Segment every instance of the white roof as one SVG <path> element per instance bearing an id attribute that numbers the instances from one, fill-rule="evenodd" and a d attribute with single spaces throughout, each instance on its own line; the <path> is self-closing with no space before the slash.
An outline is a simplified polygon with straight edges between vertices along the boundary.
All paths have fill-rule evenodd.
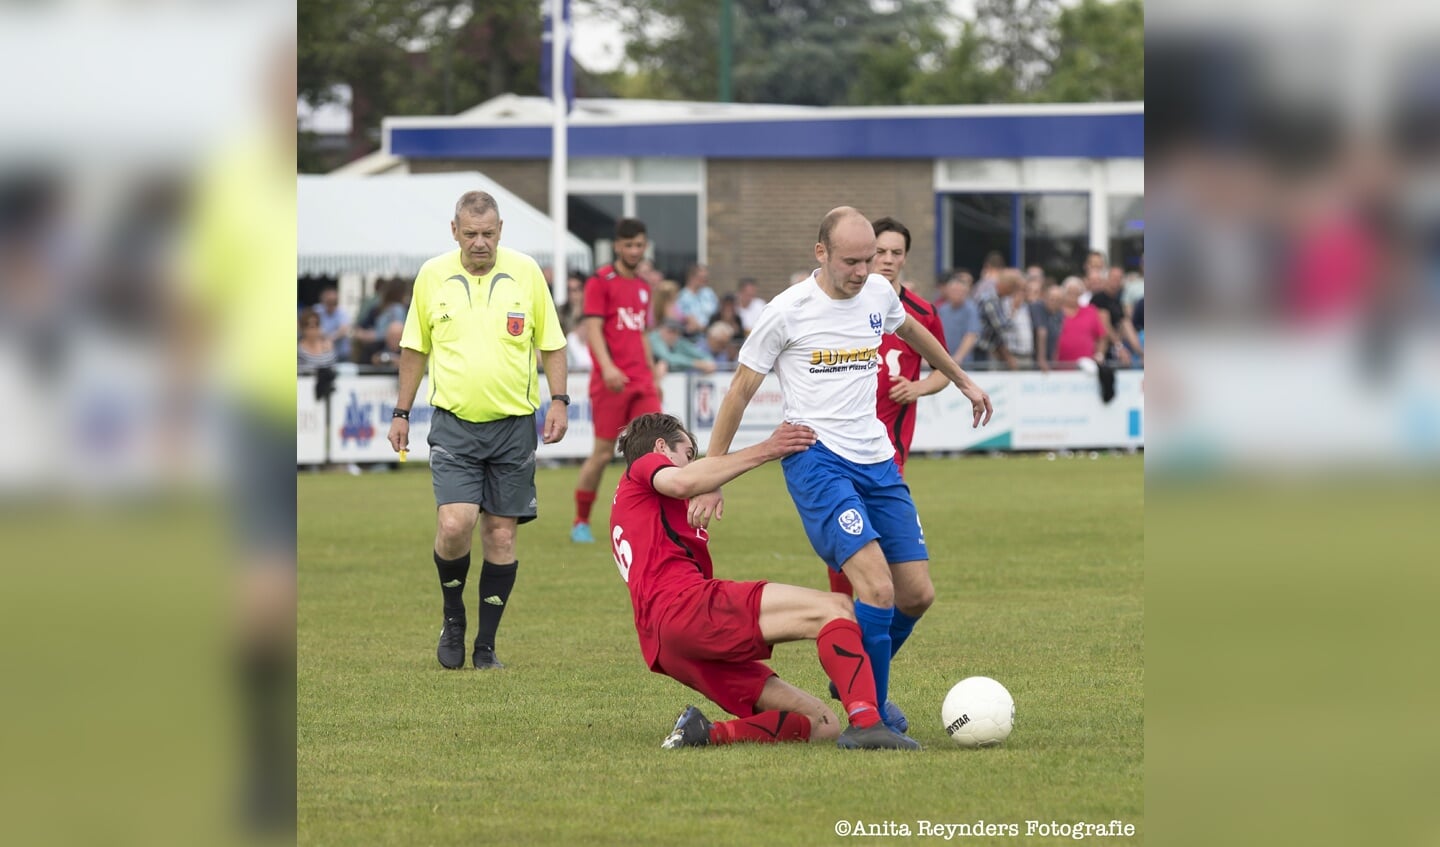
<path id="1" fill-rule="evenodd" d="M 457 247 L 449 231 L 455 203 L 467 190 L 488 191 L 496 200 L 504 226 L 500 244 L 528 254 L 543 266 L 552 263 L 554 223 L 552 219 L 478 171 L 425 174 L 408 174 L 373 176 L 298 176 L 297 194 L 299 274 L 337 276 L 342 273 L 389 276 L 413 276 L 426 260 Z M 593 254 L 588 245 L 572 234 L 567 234 L 567 266 L 584 270 L 594 269 Z"/>

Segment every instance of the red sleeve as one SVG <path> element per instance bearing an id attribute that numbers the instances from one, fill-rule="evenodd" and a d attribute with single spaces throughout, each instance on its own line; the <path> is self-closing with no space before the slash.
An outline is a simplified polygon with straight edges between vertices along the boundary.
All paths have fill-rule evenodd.
<path id="1" fill-rule="evenodd" d="M 598 276 L 592 276 L 586 283 L 584 291 L 583 316 L 588 317 L 605 317 L 607 313 L 606 305 L 606 292 L 601 289 L 608 288 L 602 284 Z"/>
<path id="2" fill-rule="evenodd" d="M 935 337 L 946 351 L 950 351 L 951 347 L 945 336 L 943 323 L 938 315 L 938 313 L 932 305 L 931 309 L 925 317 L 923 324 Z"/>
<path id="3" fill-rule="evenodd" d="M 661 469 L 674 466 L 672 461 L 662 453 L 651 453 L 642 457 L 630 465 L 626 473 L 632 481 L 647 491 L 656 492 L 653 485 L 654 476 Z"/>

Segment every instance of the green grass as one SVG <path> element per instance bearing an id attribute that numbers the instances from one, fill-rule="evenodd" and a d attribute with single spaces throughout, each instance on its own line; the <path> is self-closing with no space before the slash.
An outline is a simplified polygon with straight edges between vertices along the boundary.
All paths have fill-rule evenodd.
<path id="1" fill-rule="evenodd" d="M 826 745 L 752 745 L 668 752 L 657 747 L 682 706 L 695 701 L 714 719 L 719 708 L 642 665 L 626 591 L 604 542 L 609 496 L 595 506 L 596 546 L 568 542 L 576 467 L 540 470 L 541 518 L 519 530 L 520 572 L 496 650 L 509 667 L 499 672 L 444 671 L 434 659 L 440 601 L 431 555 L 434 505 L 424 465 L 389 474 L 299 476 L 299 839 L 301 844 L 628 844 L 837 844 L 836 820 L 906 823 L 1019 823 L 1021 837 L 994 840 L 1009 845 L 1069 842 L 1069 838 L 1025 838 L 1025 820 L 1134 823 L 1135 838 L 1106 838 L 1106 844 L 1139 843 L 1143 835 L 1143 461 L 1137 456 L 1048 461 L 1042 455 L 1004 458 L 914 459 L 906 467 L 925 527 L 938 600 L 892 667 L 892 698 L 907 711 L 922 753 L 848 752 Z M 727 517 L 711 530 L 717 576 L 825 586 L 824 570 L 809 548 L 775 464 L 727 486 Z M 976 673 L 1001 680 L 1016 698 L 1016 729 L 1002 748 L 963 751 L 945 738 L 937 712 L 949 685 Z M 784 678 L 823 697 L 826 682 L 810 643 L 777 646 L 772 664 Z M 473 628 L 478 555 L 467 596 Z M 613 492 L 619 466 L 611 465 L 602 488 Z"/>

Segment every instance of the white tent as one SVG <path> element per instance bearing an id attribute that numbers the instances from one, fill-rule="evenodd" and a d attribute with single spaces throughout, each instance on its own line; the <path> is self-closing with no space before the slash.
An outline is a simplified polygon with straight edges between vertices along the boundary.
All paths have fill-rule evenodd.
<path id="1" fill-rule="evenodd" d="M 468 190 L 483 190 L 495 197 L 504 224 L 500 245 L 524 252 L 544 266 L 552 262 L 554 225 L 552 219 L 481 173 L 474 171 L 365 177 L 299 175 L 297 191 L 298 231 L 298 271 L 300 275 L 338 276 L 344 274 L 412 277 L 426 260 L 457 247 L 449 231 L 456 201 Z M 568 234 L 567 267 L 587 271 L 594 268 L 592 249 L 572 234 Z"/>

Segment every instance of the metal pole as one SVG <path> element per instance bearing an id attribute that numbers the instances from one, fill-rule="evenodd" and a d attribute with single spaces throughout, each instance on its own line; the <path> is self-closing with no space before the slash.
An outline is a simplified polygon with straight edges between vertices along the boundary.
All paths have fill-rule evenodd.
<path id="1" fill-rule="evenodd" d="M 722 0 L 720 27 L 719 86 L 719 102 L 732 102 L 731 72 L 732 64 L 732 0 Z"/>
<path id="2" fill-rule="evenodd" d="M 568 293 L 567 278 L 566 236 L 568 232 L 568 218 L 566 177 L 568 172 L 567 127 L 567 94 L 565 86 L 565 61 L 569 34 L 564 12 L 565 0 L 550 0 L 552 35 L 551 87 L 553 115 L 550 184 L 550 215 L 554 228 L 552 267 L 552 294 L 558 304 L 563 304 Z"/>

